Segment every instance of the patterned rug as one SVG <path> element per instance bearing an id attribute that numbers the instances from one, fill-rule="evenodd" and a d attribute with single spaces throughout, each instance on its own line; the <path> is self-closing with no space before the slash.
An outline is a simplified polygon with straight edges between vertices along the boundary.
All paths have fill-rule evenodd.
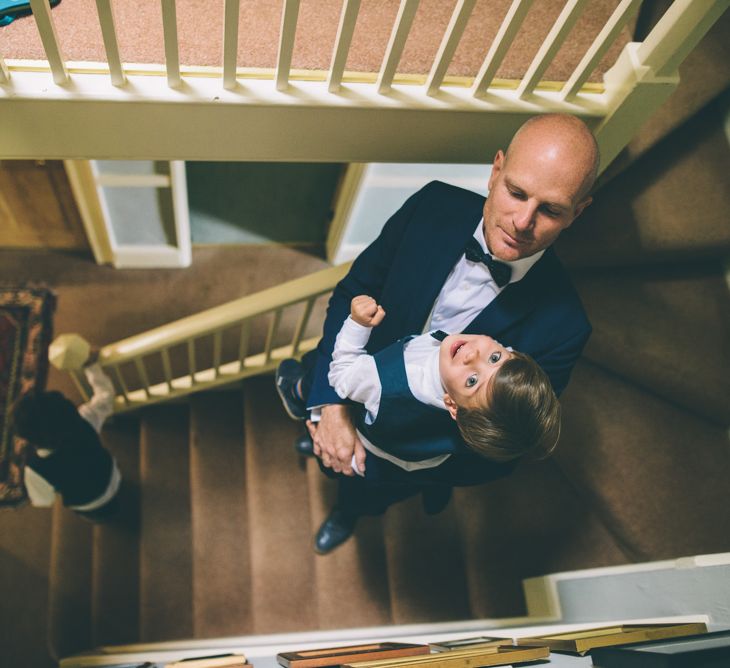
<path id="1" fill-rule="evenodd" d="M 13 436 L 7 417 L 14 401 L 25 392 L 45 386 L 48 364 L 47 350 L 52 336 L 52 318 L 56 302 L 54 294 L 45 287 L 21 287 L 0 285 L 0 505 L 12 505 L 22 502 L 27 496 L 23 485 L 24 441 Z"/>

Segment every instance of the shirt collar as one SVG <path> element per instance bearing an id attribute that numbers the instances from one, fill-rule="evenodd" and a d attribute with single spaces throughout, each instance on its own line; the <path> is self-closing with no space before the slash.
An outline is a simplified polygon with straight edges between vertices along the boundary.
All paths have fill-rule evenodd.
<path id="1" fill-rule="evenodd" d="M 513 261 L 497 260 L 511 267 L 512 271 L 510 283 L 515 283 L 522 279 L 532 267 L 542 256 L 544 252 L 544 249 L 530 256 Z M 479 243 L 483 250 L 488 253 L 492 254 L 488 247 L 484 234 L 483 217 L 479 223 L 473 236 Z"/>
<path id="2" fill-rule="evenodd" d="M 444 407 L 443 398 L 445 391 L 441 378 L 439 368 L 440 346 L 440 342 L 427 335 L 433 342 L 433 352 L 429 355 L 424 368 L 424 379 L 427 384 L 429 394 L 432 395 L 438 407 Z"/>

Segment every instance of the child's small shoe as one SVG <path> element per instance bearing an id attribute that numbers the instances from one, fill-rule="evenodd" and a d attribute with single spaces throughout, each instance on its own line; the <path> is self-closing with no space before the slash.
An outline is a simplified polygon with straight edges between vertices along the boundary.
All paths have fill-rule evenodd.
<path id="1" fill-rule="evenodd" d="M 276 388 L 286 412 L 292 419 L 300 421 L 307 419 L 307 412 L 305 400 L 300 396 L 297 386 L 303 375 L 302 365 L 295 359 L 290 358 L 282 361 L 278 367 L 275 376 Z"/>

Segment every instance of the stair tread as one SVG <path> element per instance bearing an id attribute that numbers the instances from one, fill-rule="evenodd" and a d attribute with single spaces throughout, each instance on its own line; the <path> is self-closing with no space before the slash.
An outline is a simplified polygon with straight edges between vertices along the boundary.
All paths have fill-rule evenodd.
<path id="1" fill-rule="evenodd" d="M 57 655 L 61 657 L 91 648 L 93 644 L 91 599 L 93 558 L 93 524 L 62 505 L 61 497 L 57 495 L 53 513 L 51 553 L 52 557 L 49 578 L 49 640 Z"/>
<path id="2" fill-rule="evenodd" d="M 520 616 L 527 614 L 521 582 L 526 578 L 567 570 L 622 564 L 629 561 L 591 507 L 579 498 L 553 460 L 542 462 L 522 464 L 509 476 L 479 486 L 456 489 L 453 498 L 464 548 L 464 559 L 473 616 L 489 618 Z"/>
<path id="3" fill-rule="evenodd" d="M 203 394 L 193 397 L 191 403 L 191 497 L 193 544 L 194 631 L 196 637 L 206 637 L 250 634 L 253 628 L 251 597 L 251 572 L 244 439 L 244 402 L 240 391 Z"/>
<path id="4" fill-rule="evenodd" d="M 577 285 L 595 330 L 585 350 L 585 356 L 593 362 L 619 374 L 640 386 L 721 425 L 726 424 L 730 408 L 730 385 L 726 365 L 717 362 L 726 358 L 727 327 L 707 327 L 708 323 L 722 323 L 727 311 L 727 283 L 720 263 L 705 263 L 700 272 L 697 268 L 644 268 L 616 273 L 582 276 Z M 702 350 L 702 355 L 687 355 L 687 350 Z"/>
<path id="5" fill-rule="evenodd" d="M 727 431 L 640 389 L 586 361 L 580 361 L 574 369 L 572 382 L 563 396 L 563 436 L 554 457 L 569 480 L 600 514 L 607 527 L 631 550 L 635 560 L 671 559 L 680 556 L 727 551 L 730 532 L 730 514 L 727 503 L 727 481 L 730 477 L 730 451 L 727 446 Z"/>
<path id="6" fill-rule="evenodd" d="M 102 437 L 105 446 L 111 451 L 117 462 L 122 478 L 119 494 L 120 514 L 109 522 L 95 527 L 94 532 L 94 579 L 92 604 L 94 613 L 94 645 L 120 644 L 138 641 L 139 634 L 139 510 L 140 499 L 139 488 L 140 477 L 139 444 L 139 424 L 137 420 L 125 418 L 105 427 Z"/>
<path id="7" fill-rule="evenodd" d="M 165 405 L 143 412 L 140 449 L 141 497 L 140 577 L 140 640 L 145 641 L 192 637 L 193 631 L 191 582 L 193 577 L 189 468 L 189 420 L 187 406 Z"/>
<path id="8" fill-rule="evenodd" d="M 452 503 L 441 513 L 435 516 L 427 516 L 421 506 L 421 494 L 390 507 L 384 517 L 388 573 L 393 621 L 397 624 L 465 619 L 470 617 L 467 586 L 461 547 Z"/>
<path id="9" fill-rule="evenodd" d="M 320 628 L 328 629 L 387 625 L 392 623 L 382 522 L 382 518 L 361 518 L 358 522 L 353 537 L 328 555 L 319 555 L 315 558 L 316 588 Z M 321 472 L 315 458 L 307 458 L 306 463 L 313 534 L 327 516 L 336 499 L 336 482 L 328 478 Z"/>
<path id="10" fill-rule="evenodd" d="M 298 458 L 292 450 L 292 443 L 299 427 L 286 416 L 275 390 L 272 376 L 252 378 L 244 383 L 247 487 L 252 571 L 255 575 L 251 583 L 254 633 L 301 631 L 319 628 L 316 610 L 311 606 L 316 597 L 315 577 L 306 472 L 299 467 Z"/>

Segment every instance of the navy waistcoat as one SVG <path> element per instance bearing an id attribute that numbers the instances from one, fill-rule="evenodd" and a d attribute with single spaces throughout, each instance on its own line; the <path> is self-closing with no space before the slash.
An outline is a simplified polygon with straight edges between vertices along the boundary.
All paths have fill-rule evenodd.
<path id="1" fill-rule="evenodd" d="M 411 392 L 407 378 L 404 355 L 404 346 L 412 337 L 407 337 L 388 346 L 373 356 L 381 384 L 381 395 L 378 413 L 372 424 L 365 423 L 366 409 L 362 406 L 357 414 L 356 427 L 365 438 L 384 451 L 406 461 L 419 461 L 441 455 L 467 451 L 466 446 L 455 443 L 454 438 L 433 436 L 442 433 L 448 434 L 453 422 L 448 411 L 420 402 Z"/>

